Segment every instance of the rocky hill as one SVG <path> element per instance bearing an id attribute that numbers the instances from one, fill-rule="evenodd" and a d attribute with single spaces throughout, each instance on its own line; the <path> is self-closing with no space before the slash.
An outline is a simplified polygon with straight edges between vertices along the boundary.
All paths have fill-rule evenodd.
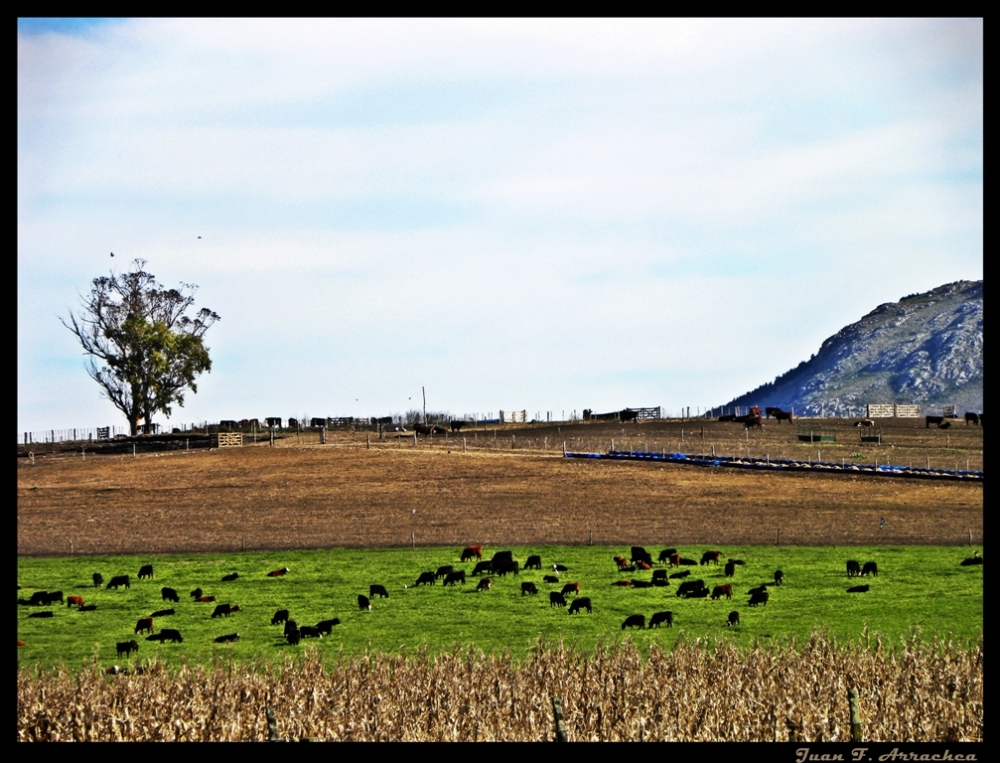
<path id="1" fill-rule="evenodd" d="M 726 406 L 774 406 L 806 416 L 833 415 L 856 416 L 867 403 L 912 403 L 921 405 L 921 413 L 938 413 L 942 405 L 956 404 L 959 416 L 965 411 L 983 411 L 983 281 L 958 281 L 921 294 L 906 295 L 899 302 L 883 304 L 857 322 L 824 341 L 817 354 L 774 380 L 728 402 Z"/>

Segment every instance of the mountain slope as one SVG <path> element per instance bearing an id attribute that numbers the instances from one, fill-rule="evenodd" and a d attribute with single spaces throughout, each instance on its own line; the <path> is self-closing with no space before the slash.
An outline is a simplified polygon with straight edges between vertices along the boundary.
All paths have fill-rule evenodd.
<path id="1" fill-rule="evenodd" d="M 921 294 L 908 295 L 896 303 L 886 303 L 823 342 L 818 354 L 768 383 L 729 402 L 725 406 L 776 406 L 806 416 L 830 415 L 855 416 L 866 403 L 917 403 L 925 413 L 939 408 L 943 404 L 956 404 L 959 414 L 966 410 L 983 411 L 983 281 L 958 281 Z"/>

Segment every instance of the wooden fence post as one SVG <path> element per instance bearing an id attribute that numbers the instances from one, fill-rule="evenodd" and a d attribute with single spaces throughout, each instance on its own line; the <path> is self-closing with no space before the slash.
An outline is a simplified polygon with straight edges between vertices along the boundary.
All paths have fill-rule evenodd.
<path id="1" fill-rule="evenodd" d="M 863 741 L 860 715 L 859 693 L 857 687 L 851 687 L 847 693 L 849 706 L 852 742 L 859 742 Z"/>
<path id="2" fill-rule="evenodd" d="M 553 696 L 552 700 L 555 723 L 556 741 L 561 742 L 566 742 L 567 738 L 563 716 L 563 709 L 560 697 Z"/>

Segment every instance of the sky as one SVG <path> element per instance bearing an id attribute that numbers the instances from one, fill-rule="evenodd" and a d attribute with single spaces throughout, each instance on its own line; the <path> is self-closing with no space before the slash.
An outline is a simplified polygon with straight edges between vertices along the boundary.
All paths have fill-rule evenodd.
<path id="1" fill-rule="evenodd" d="M 384 416 L 424 407 L 458 416 L 526 409 L 528 417 L 659 406 L 668 414 L 720 405 L 807 360 L 827 338 L 880 305 L 957 280 L 983 278 L 983 23 L 981 19 L 18 19 L 18 432 L 127 424 L 89 375 L 79 341 L 63 326 L 99 277 L 127 270 L 138 257 L 165 287 L 196 283 L 196 308 L 209 307 L 222 317 L 205 335 L 213 365 L 166 424 L 277 416 Z"/>

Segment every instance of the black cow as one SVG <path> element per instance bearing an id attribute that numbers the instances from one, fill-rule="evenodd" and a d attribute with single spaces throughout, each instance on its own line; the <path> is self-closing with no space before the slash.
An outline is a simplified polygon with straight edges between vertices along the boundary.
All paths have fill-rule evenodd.
<path id="1" fill-rule="evenodd" d="M 542 563 L 540 555 L 530 555 L 524 565 L 524 569 L 536 569 L 541 570 Z"/>
<path id="2" fill-rule="evenodd" d="M 370 590 L 369 597 L 373 599 L 377 595 L 381 598 L 389 598 L 389 595 L 386 589 L 383 585 L 375 584 L 370 584 Z"/>
<path id="3" fill-rule="evenodd" d="M 159 635 L 159 641 L 169 641 L 173 643 L 183 643 L 183 639 L 179 631 L 175 629 L 162 629 Z M 147 640 L 151 640 L 148 637 Z"/>
<path id="4" fill-rule="evenodd" d="M 210 618 L 215 618 L 221 616 L 225 616 L 227 617 L 234 612 L 242 610 L 239 605 L 232 605 L 227 603 L 225 604 L 218 604 L 214 610 Z"/>
<path id="5" fill-rule="evenodd" d="M 19 603 L 23 601 L 26 605 L 33 606 L 47 605 L 49 603 L 48 596 L 48 592 L 44 591 L 35 591 L 32 595 L 29 600 L 19 599 Z"/>
<path id="6" fill-rule="evenodd" d="M 221 580 L 223 582 L 231 582 L 236 580 L 239 576 L 237 572 L 233 572 L 222 577 Z"/>
<path id="7" fill-rule="evenodd" d="M 970 422 L 975 425 L 980 425 L 980 417 L 977 413 L 973 412 L 965 412 L 965 422 L 967 426 Z"/>
<path id="8" fill-rule="evenodd" d="M 672 628 L 673 622 L 673 615 L 672 611 L 665 611 L 654 613 L 650 621 L 649 626 L 651 628 L 655 627 L 659 628 L 662 623 L 666 623 L 668 627 Z"/>
<path id="9" fill-rule="evenodd" d="M 856 560 L 850 560 L 846 562 L 847 576 L 850 577 L 859 576 L 861 573 L 861 567 L 860 563 Z"/>
<path id="10" fill-rule="evenodd" d="M 435 578 L 440 578 L 446 576 L 454 571 L 454 565 L 445 565 L 439 567 L 435 573 Z"/>
<path id="11" fill-rule="evenodd" d="M 735 565 L 732 561 L 728 561 L 725 565 L 724 570 L 724 575 L 727 577 L 733 577 L 735 573 Z"/>
<path id="12" fill-rule="evenodd" d="M 732 626 L 739 625 L 740 621 L 739 611 L 733 611 L 729 613 L 727 625 Z"/>
<path id="13" fill-rule="evenodd" d="M 50 618 L 54 616 L 53 611 L 45 611 L 39 612 L 32 613 L 27 616 L 30 618 Z"/>
<path id="14" fill-rule="evenodd" d="M 653 587 L 653 583 L 650 581 L 636 580 L 632 579 L 631 582 L 633 588 L 648 588 Z"/>
<path id="15" fill-rule="evenodd" d="M 685 566 L 698 566 L 698 562 L 693 559 L 680 557 L 679 564 Z"/>
<path id="16" fill-rule="evenodd" d="M 668 578 L 668 571 L 664 569 L 653 570 L 652 576 L 652 580 L 654 584 L 658 584 L 658 580 L 661 585 L 669 585 Z"/>
<path id="17" fill-rule="evenodd" d="M 732 558 L 728 560 L 731 564 L 739 566 L 744 566 L 747 564 L 744 560 L 736 558 Z"/>
<path id="18" fill-rule="evenodd" d="M 466 581 L 465 571 L 456 571 L 448 574 L 445 578 L 443 585 L 453 585 L 457 582 L 460 582 L 464 585 Z"/>
<path id="19" fill-rule="evenodd" d="M 297 631 L 298 627 L 296 621 L 291 619 L 287 619 L 285 623 L 283 631 L 283 634 L 287 637 L 291 631 Z"/>
<path id="20" fill-rule="evenodd" d="M 199 587 L 190 592 L 190 596 L 195 599 L 200 598 L 203 594 L 203 590 Z"/>
<path id="21" fill-rule="evenodd" d="M 671 556 L 677 553 L 676 548 L 669 548 L 661 551 L 658 557 L 658 561 L 661 563 L 665 563 L 669 562 Z"/>
<path id="22" fill-rule="evenodd" d="M 769 593 L 766 591 L 751 594 L 749 602 L 749 606 L 757 606 L 761 604 L 766 605 L 769 598 Z"/>
<path id="23" fill-rule="evenodd" d="M 65 603 L 63 593 L 62 591 L 55 591 L 47 593 L 47 603 L 50 604 L 57 602 L 61 603 Z"/>
<path id="24" fill-rule="evenodd" d="M 171 608 L 156 611 L 150 615 L 150 618 L 154 618 L 176 614 L 175 609 Z"/>
<path id="25" fill-rule="evenodd" d="M 776 570 L 774 574 L 774 581 L 775 585 L 782 585 L 784 577 L 783 570 Z"/>
<path id="26" fill-rule="evenodd" d="M 130 579 L 128 575 L 122 575 L 118 576 L 113 576 L 106 587 L 107 589 L 114 588 L 117 590 L 119 586 L 123 586 L 128 590 L 130 587 Z"/>
<path id="27" fill-rule="evenodd" d="M 578 597 L 571 603 L 569 610 L 569 615 L 580 611 L 585 608 L 588 612 L 592 614 L 592 605 L 590 597 Z"/>
<path id="28" fill-rule="evenodd" d="M 628 627 L 637 627 L 641 629 L 645 629 L 645 616 L 641 614 L 635 614 L 627 617 L 623 623 L 621 629 L 624 630 Z"/>
<path id="29" fill-rule="evenodd" d="M 175 589 L 167 587 L 163 587 L 161 590 L 161 597 L 163 601 L 169 600 L 179 604 L 179 598 L 178 594 Z"/>
<path id="30" fill-rule="evenodd" d="M 95 587 L 99 587 L 103 584 L 104 580 L 102 574 L 95 572 L 92 577 L 93 583 Z"/>
<path id="31" fill-rule="evenodd" d="M 138 576 L 139 579 L 147 578 L 152 579 L 153 577 L 153 567 L 150 563 L 142 566 L 139 571 Z"/>
<path id="32" fill-rule="evenodd" d="M 869 592 L 871 586 L 867 585 L 860 585 L 851 587 L 847 589 L 847 593 L 858 593 Z"/>
<path id="33" fill-rule="evenodd" d="M 925 428 L 929 428 L 930 424 L 936 424 L 940 428 L 946 428 L 950 427 L 950 422 L 944 416 L 928 416 L 925 417 Z"/>
<path id="34" fill-rule="evenodd" d="M 967 558 L 963 560 L 960 564 L 960 566 L 975 566 L 983 564 L 983 560 L 978 551 L 975 551 L 973 557 Z"/>
<path id="35" fill-rule="evenodd" d="M 316 625 L 316 628 L 319 632 L 329 636 L 332 630 L 332 627 L 340 624 L 339 618 L 334 618 L 322 621 Z"/>
<path id="36" fill-rule="evenodd" d="M 416 433 L 421 435 L 428 436 L 432 435 L 432 427 L 428 425 L 422 424 L 414 424 L 413 428 Z"/>
<path id="37" fill-rule="evenodd" d="M 758 586 L 749 590 L 748 594 L 752 596 L 758 594 L 767 592 L 767 584 L 762 584 Z"/>
<path id="38" fill-rule="evenodd" d="M 78 608 L 78 612 L 89 611 L 94 611 L 97 609 L 97 605 L 92 604 L 90 605 L 85 605 Z"/>
<path id="39" fill-rule="evenodd" d="M 704 565 L 711 563 L 718 565 L 721 554 L 721 552 L 713 550 L 709 550 L 704 553 L 699 564 Z"/>
<path id="40" fill-rule="evenodd" d="M 371 611 L 371 605 L 370 600 L 368 597 L 359 594 L 357 598 L 358 598 L 359 611 Z"/>
<path id="41" fill-rule="evenodd" d="M 485 572 L 493 572 L 493 567 L 491 561 L 481 561 L 476 564 L 474 569 L 470 575 L 475 576 L 480 575 Z"/>
<path id="42" fill-rule="evenodd" d="M 690 576 L 691 573 L 690 570 L 680 571 L 669 575 L 669 579 L 682 579 Z"/>
<path id="43" fill-rule="evenodd" d="M 316 638 L 320 638 L 323 636 L 320 632 L 316 627 L 312 626 L 306 626 L 304 625 L 299 628 L 300 637 L 302 638 L 311 637 Z"/>
<path id="44" fill-rule="evenodd" d="M 562 593 L 553 591 L 550 594 L 550 607 L 555 606 L 566 606 L 566 601 Z"/>
<path id="45" fill-rule="evenodd" d="M 564 565 L 560 564 L 552 564 L 552 568 L 554 572 L 563 572 L 568 571 L 568 567 Z"/>
<path id="46" fill-rule="evenodd" d="M 289 610 L 287 609 L 277 610 L 271 621 L 271 625 L 275 625 L 280 623 L 287 622 L 289 618 Z"/>
<path id="47" fill-rule="evenodd" d="M 544 575 L 543 578 L 543 582 L 548 583 L 552 583 L 557 584 L 561 581 L 557 575 Z"/>
<path id="48" fill-rule="evenodd" d="M 285 636 L 289 644 L 293 646 L 300 644 L 300 638 L 301 638 L 299 629 L 296 627 L 285 631 Z"/>
<path id="49" fill-rule="evenodd" d="M 469 422 L 456 420 L 452 420 L 450 423 L 450 427 L 453 432 L 458 432 Z"/>
<path id="50" fill-rule="evenodd" d="M 877 578 L 878 574 L 878 570 L 877 563 L 873 561 L 870 561 L 865 563 L 861 572 L 861 576 L 866 576 L 871 575 Z"/>
<path id="51" fill-rule="evenodd" d="M 498 562 L 494 560 L 493 565 L 493 572 L 501 576 L 505 576 L 509 572 L 513 572 L 514 575 L 519 575 L 519 563 L 516 561 L 502 561 Z"/>
<path id="52" fill-rule="evenodd" d="M 685 581 L 680 584 L 677 591 L 676 596 L 681 597 L 681 596 L 688 597 L 697 592 L 703 590 L 707 591 L 704 580 L 699 579 L 691 581 Z"/>
<path id="53" fill-rule="evenodd" d="M 134 651 L 139 652 L 139 644 L 134 639 L 127 642 L 117 642 L 116 646 L 117 650 L 117 655 L 120 657 L 124 656 L 127 657 Z"/>
<path id="54" fill-rule="evenodd" d="M 214 643 L 230 643 L 234 642 L 239 639 L 239 633 L 233 633 L 220 636 L 214 639 Z"/>
<path id="55" fill-rule="evenodd" d="M 692 591 L 687 594 L 685 598 L 704 598 L 709 597 L 710 591 L 707 587 Z"/>
<path id="56" fill-rule="evenodd" d="M 498 562 L 512 562 L 513 560 L 512 551 L 506 550 L 504 551 L 499 551 L 494 554 L 491 560 L 494 565 L 494 570 Z"/>
<path id="57" fill-rule="evenodd" d="M 422 584 L 427 584 L 434 585 L 436 582 L 436 577 L 434 571 L 427 571 L 420 574 L 414 586 L 418 586 Z"/>
<path id="58" fill-rule="evenodd" d="M 536 586 L 533 582 L 522 582 L 521 586 L 521 590 L 522 596 L 527 595 L 533 595 L 538 594 L 538 590 Z"/>
<path id="59" fill-rule="evenodd" d="M 634 563 L 637 562 L 644 562 L 648 564 L 652 564 L 652 557 L 642 546 L 633 546 L 631 549 L 630 561 Z"/>

